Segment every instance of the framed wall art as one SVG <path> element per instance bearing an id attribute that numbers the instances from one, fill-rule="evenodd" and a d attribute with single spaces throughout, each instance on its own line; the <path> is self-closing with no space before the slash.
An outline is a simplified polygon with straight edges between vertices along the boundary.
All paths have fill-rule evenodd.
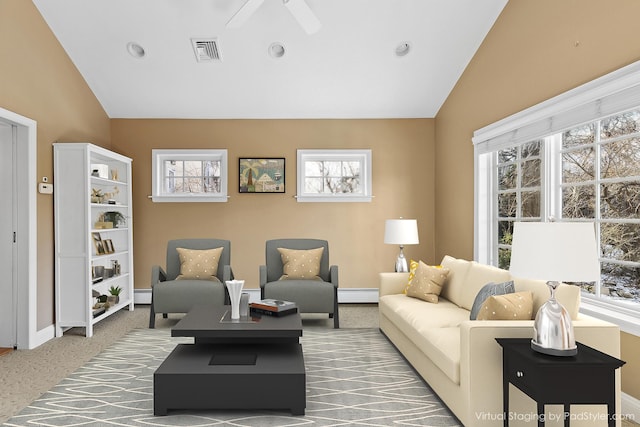
<path id="1" fill-rule="evenodd" d="M 285 158 L 239 158 L 239 193 L 285 193 Z"/>

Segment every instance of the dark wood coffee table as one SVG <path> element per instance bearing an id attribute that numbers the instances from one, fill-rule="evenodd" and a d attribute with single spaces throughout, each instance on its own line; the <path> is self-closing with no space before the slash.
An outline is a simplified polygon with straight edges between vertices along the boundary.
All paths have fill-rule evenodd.
<path id="1" fill-rule="evenodd" d="M 229 317 L 230 307 L 200 305 L 195 307 L 172 329 L 171 334 L 176 337 L 194 337 L 194 344 L 179 344 L 154 373 L 154 415 L 166 415 L 168 410 L 181 409 L 265 409 L 290 410 L 293 415 L 304 415 L 306 404 L 306 380 L 303 354 L 299 339 L 302 335 L 302 322 L 298 313 L 280 317 L 265 316 L 232 321 Z"/>

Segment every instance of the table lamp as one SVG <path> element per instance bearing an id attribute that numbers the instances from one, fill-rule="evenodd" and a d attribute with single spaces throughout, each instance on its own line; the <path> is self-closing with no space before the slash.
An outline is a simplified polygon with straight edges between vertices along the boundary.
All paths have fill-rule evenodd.
<path id="1" fill-rule="evenodd" d="M 395 272 L 408 272 L 409 270 L 403 252 L 404 245 L 418 244 L 419 240 L 417 224 L 417 220 L 413 219 L 392 219 L 386 220 L 385 227 L 384 244 L 396 244 L 400 246 L 400 251 L 395 264 Z"/>
<path id="2" fill-rule="evenodd" d="M 538 309 L 534 323 L 534 336 L 531 342 L 532 349 L 541 353 L 557 356 L 571 356 L 577 353 L 571 317 L 566 310 L 555 298 L 555 291 L 561 281 L 570 282 L 593 282 L 600 279 L 600 266 L 598 256 L 598 247 L 596 243 L 594 224 L 586 222 L 577 223 L 563 222 L 516 222 L 514 225 L 510 266 L 510 272 L 515 276 L 526 278 L 547 280 L 551 295 L 548 301 Z"/>

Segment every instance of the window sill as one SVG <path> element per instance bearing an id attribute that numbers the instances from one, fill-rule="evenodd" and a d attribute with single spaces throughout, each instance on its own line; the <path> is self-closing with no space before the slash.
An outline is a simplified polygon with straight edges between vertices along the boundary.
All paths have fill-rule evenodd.
<path id="1" fill-rule="evenodd" d="M 216 196 L 218 197 L 192 195 L 186 196 L 159 196 L 155 195 L 150 197 L 154 203 L 163 202 L 180 202 L 184 203 L 199 202 L 227 202 L 229 197 L 227 196 Z"/>
<path id="2" fill-rule="evenodd" d="M 587 298 L 583 296 L 581 301 L 580 312 L 587 315 L 616 324 L 618 325 L 623 332 L 637 336 L 640 336 L 640 313 L 635 313 L 631 311 L 603 301 L 598 301 L 593 298 Z"/>
<path id="3" fill-rule="evenodd" d="M 298 202 L 362 202 L 364 203 L 371 202 L 373 197 L 371 196 L 341 196 L 335 195 L 333 196 L 295 196 Z"/>

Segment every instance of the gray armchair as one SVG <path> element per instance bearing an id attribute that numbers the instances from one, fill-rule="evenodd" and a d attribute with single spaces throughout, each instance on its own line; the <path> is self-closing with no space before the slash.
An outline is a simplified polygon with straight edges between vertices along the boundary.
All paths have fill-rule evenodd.
<path id="1" fill-rule="evenodd" d="M 179 239 L 169 241 L 167 247 L 166 272 L 158 265 L 153 266 L 151 279 L 152 297 L 149 324 L 149 328 L 154 328 L 156 314 L 161 312 L 166 319 L 168 313 L 188 313 L 195 304 L 209 302 L 213 305 L 222 305 L 227 304 L 229 299 L 224 282 L 233 278 L 233 274 L 230 265 L 230 241 L 217 239 Z M 175 280 L 181 271 L 181 264 L 177 248 L 201 250 L 218 248 L 223 247 L 218 264 L 217 277 L 220 281 L 188 279 L 184 280 Z"/>
<path id="2" fill-rule="evenodd" d="M 266 241 L 266 265 L 259 266 L 261 298 L 266 298 L 292 301 L 297 304 L 300 313 L 328 313 L 330 318 L 334 318 L 334 328 L 339 328 L 338 295 L 338 265 L 329 266 L 329 249 L 327 240 L 309 239 L 276 239 Z M 324 248 L 320 262 L 320 280 L 295 279 L 279 280 L 283 274 L 283 264 L 281 255 L 277 248 L 300 250 L 320 248 Z"/>

